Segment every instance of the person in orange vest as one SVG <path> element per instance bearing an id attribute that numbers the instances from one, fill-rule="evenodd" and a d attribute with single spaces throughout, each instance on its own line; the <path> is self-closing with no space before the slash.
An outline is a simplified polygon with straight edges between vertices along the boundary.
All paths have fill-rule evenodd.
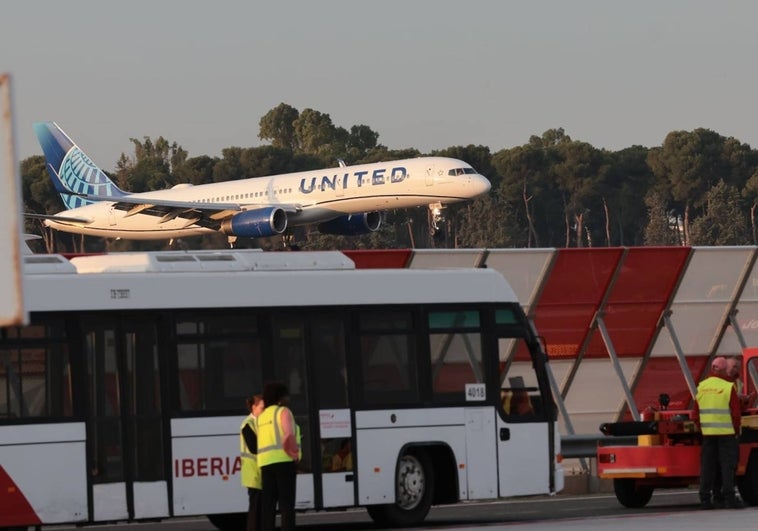
<path id="1" fill-rule="evenodd" d="M 731 508 L 742 508 L 743 504 L 736 496 L 734 487 L 739 448 L 739 439 L 741 424 L 741 413 L 740 402 L 733 382 L 728 379 L 726 358 L 717 356 L 711 363 L 711 376 L 699 383 L 697 390 L 695 413 L 699 419 L 702 436 L 701 459 L 701 469 L 699 495 L 702 509 L 714 509 L 711 497 L 717 468 L 721 471 L 721 498 L 717 494 L 716 499 L 722 499 L 725 506 Z"/>
<path id="2" fill-rule="evenodd" d="M 244 418 L 240 428 L 240 445 L 241 467 L 240 475 L 242 485 L 248 489 L 249 502 L 246 531 L 259 531 L 262 526 L 261 496 L 262 482 L 261 473 L 257 460 L 257 426 L 256 419 L 264 411 L 264 403 L 262 395 L 256 395 L 246 400 L 246 405 L 250 413 Z"/>
<path id="3" fill-rule="evenodd" d="M 274 531 L 277 502 L 281 516 L 281 531 L 295 531 L 296 466 L 301 457 L 299 434 L 299 427 L 296 425 L 292 411 L 288 408 L 289 394 L 288 388 L 281 382 L 271 382 L 264 386 L 263 397 L 266 407 L 257 420 L 258 428 L 258 463 L 261 469 L 263 491 L 262 502 L 264 531 Z"/>

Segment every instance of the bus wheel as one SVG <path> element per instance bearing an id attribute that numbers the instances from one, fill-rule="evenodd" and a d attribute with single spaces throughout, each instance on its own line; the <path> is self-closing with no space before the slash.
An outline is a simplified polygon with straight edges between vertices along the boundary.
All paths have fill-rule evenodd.
<path id="1" fill-rule="evenodd" d="M 739 492 L 744 502 L 752 506 L 758 505 L 758 453 L 754 452 L 750 456 L 745 473 L 745 475 L 737 478 L 737 484 Z"/>
<path id="2" fill-rule="evenodd" d="M 236 531 L 246 528 L 247 520 L 247 513 L 231 513 L 227 514 L 217 514 L 207 515 L 207 517 L 214 526 L 221 531 Z"/>
<path id="3" fill-rule="evenodd" d="M 619 502 L 624 506 L 630 508 L 640 508 L 645 506 L 651 499 L 654 488 L 651 486 L 643 486 L 637 485 L 635 480 L 624 478 L 619 479 L 614 479 L 614 488 L 615 494 Z"/>
<path id="4" fill-rule="evenodd" d="M 395 527 L 402 527 L 414 525 L 422 522 L 428 513 L 432 503 L 434 486 L 434 474 L 430 458 L 422 449 L 403 454 L 398 461 L 395 482 L 396 502 L 392 504 L 366 506 L 368 513 L 375 522 L 380 525 Z"/>

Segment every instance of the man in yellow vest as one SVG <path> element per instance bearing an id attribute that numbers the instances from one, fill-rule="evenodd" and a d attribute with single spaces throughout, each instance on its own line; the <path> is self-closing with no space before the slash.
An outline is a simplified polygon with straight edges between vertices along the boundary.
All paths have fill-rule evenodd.
<path id="1" fill-rule="evenodd" d="M 731 508 L 743 508 L 742 502 L 736 497 L 734 486 L 736 466 L 738 460 L 741 419 L 740 404 L 734 384 L 727 376 L 727 363 L 725 357 L 716 357 L 711 364 L 711 376 L 702 381 L 698 386 L 696 400 L 696 413 L 699 417 L 702 435 L 701 468 L 699 495 L 702 509 L 714 509 L 711 497 L 717 468 L 721 471 L 721 497 L 716 492 L 716 499 L 722 499 L 725 506 Z"/>
<path id="2" fill-rule="evenodd" d="M 261 509 L 262 497 L 261 493 L 262 485 L 261 471 L 257 462 L 257 426 L 256 419 L 264 411 L 264 402 L 261 394 L 245 400 L 250 414 L 243 419 L 240 429 L 241 484 L 248 489 L 249 504 L 246 531 L 260 531 L 262 522 L 262 513 Z"/>
<path id="3" fill-rule="evenodd" d="M 301 457 L 299 429 L 295 422 L 293 413 L 287 406 L 289 402 L 289 390 L 282 382 L 271 382 L 264 386 L 263 397 L 266 407 L 257 420 L 258 426 L 258 463 L 261 468 L 263 491 L 263 531 L 274 531 L 277 502 L 281 516 L 281 531 L 295 531 L 295 504 L 297 463 Z"/>

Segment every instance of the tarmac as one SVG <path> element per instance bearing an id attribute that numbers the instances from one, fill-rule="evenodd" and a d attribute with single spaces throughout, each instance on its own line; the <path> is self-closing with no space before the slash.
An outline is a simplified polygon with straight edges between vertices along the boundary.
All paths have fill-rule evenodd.
<path id="1" fill-rule="evenodd" d="M 556 520 L 531 523 L 511 523 L 504 525 L 496 524 L 467 527 L 444 528 L 448 531 L 499 530 L 511 530 L 511 529 L 540 531 L 571 530 L 583 531 L 591 530 L 636 531 L 666 531 L 685 530 L 690 531 L 704 529 L 718 530 L 751 531 L 758 529 L 758 507 L 735 510 L 727 510 L 695 511 L 684 513 L 655 513 L 642 515 L 638 514 L 621 516 Z"/>

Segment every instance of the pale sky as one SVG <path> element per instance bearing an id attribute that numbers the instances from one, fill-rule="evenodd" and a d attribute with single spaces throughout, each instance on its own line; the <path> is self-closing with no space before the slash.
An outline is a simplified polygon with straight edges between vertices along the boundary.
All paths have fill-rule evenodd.
<path id="1" fill-rule="evenodd" d="M 31 128 L 34 121 L 55 120 L 102 169 L 113 170 L 120 153 L 134 154 L 129 138 L 162 137 L 175 141 L 193 156 L 220 156 L 222 147 L 263 145 L 257 137 L 260 117 L 281 102 L 329 114 L 336 126 L 367 125 L 379 134 L 379 142 L 392 149 L 415 147 L 423 152 L 458 145 L 487 145 L 493 152 L 521 145 L 550 128 L 563 127 L 569 136 L 612 151 L 635 145 L 660 146 L 668 132 L 705 127 L 758 148 L 758 29 L 758 1 L 646 0 L 486 1 L 436 0 L 377 1 L 341 0 L 258 2 L 251 0 L 209 1 L 10 0 L 0 3 L 0 71 L 12 73 L 18 160 L 42 153 Z"/>

